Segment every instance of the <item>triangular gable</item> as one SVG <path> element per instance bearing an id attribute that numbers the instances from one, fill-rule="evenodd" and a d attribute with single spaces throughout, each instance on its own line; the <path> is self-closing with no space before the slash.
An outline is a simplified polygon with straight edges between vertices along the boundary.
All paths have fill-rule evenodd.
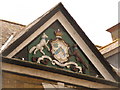
<path id="1" fill-rule="evenodd" d="M 80 72 L 80 73 L 89 75 L 96 76 L 96 75 L 100 77 L 101 77 L 100 73 L 96 70 L 95 69 L 89 60 L 84 54 L 82 51 L 77 45 L 73 39 L 66 30 L 61 24 L 58 20 L 57 20 L 48 27 L 44 32 L 39 35 L 32 41 L 27 46 L 14 56 L 16 58 L 24 58 L 24 59 L 32 62 L 36 62 L 42 65 L 47 65 L 51 66 L 68 70 L 76 72 Z M 44 34 L 47 35 L 46 43 L 48 39 L 50 41 L 47 44 L 47 45 L 50 49 L 50 52 L 47 47 L 43 47 L 43 52 L 40 51 L 40 49 L 36 49 L 36 46 L 41 44 L 40 43 L 44 39 L 42 38 Z M 61 59 L 63 60 L 57 59 L 60 57 L 62 57 L 58 55 L 62 55 L 66 57 L 68 54 L 68 59 L 66 58 Z M 57 55 L 57 58 L 54 58 L 53 52 L 52 52 L 55 48 L 56 50 L 56 52 L 55 52 Z M 61 38 L 56 37 L 56 34 L 60 36 Z M 79 70 L 81 67 L 82 71 L 82 72 Z M 55 32 L 59 30 L 61 32 Z M 63 46 L 59 45 L 62 44 Z M 66 67 L 71 66 L 68 68 Z M 58 54 L 57 54 L 58 52 L 60 53 Z M 45 55 L 43 54 L 44 52 L 45 54 Z M 45 60 L 46 59 L 48 60 Z"/>
<path id="2" fill-rule="evenodd" d="M 78 46 L 84 53 L 90 61 L 94 66 L 101 74 L 106 80 L 117 81 L 118 77 L 116 73 L 114 72 L 112 68 L 109 64 L 100 53 L 93 44 L 82 30 L 75 21 L 72 17 L 60 2 L 57 6 L 45 14 L 41 17 L 36 20 L 27 27 L 28 31 L 26 32 L 12 44 L 6 49 L 4 50 L 3 55 L 4 56 L 6 56 L 10 58 L 14 57 L 15 55 L 24 49 L 26 49 L 25 47 L 31 43 L 34 40 L 41 34 L 52 24 L 56 21 L 60 21 L 58 22 L 64 27 L 66 31 L 73 39 Z"/>

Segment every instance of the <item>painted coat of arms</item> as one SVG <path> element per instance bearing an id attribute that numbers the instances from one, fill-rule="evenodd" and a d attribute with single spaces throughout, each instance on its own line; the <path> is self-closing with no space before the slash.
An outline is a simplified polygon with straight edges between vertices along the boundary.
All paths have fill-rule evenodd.
<path id="1" fill-rule="evenodd" d="M 75 62 L 71 61 L 69 61 L 70 54 L 69 56 L 69 51 L 70 47 L 69 46 L 62 38 L 63 33 L 59 30 L 59 29 L 55 31 L 55 36 L 56 36 L 55 40 L 45 40 L 49 37 L 44 33 L 43 32 L 42 38 L 39 43 L 35 46 L 32 47 L 29 51 L 29 53 L 32 53 L 33 51 L 33 54 L 36 54 L 37 51 L 41 51 L 39 52 L 42 53 L 42 56 L 37 59 L 37 63 L 40 63 L 47 64 L 48 60 L 49 61 L 54 65 L 57 65 L 61 67 L 65 67 L 73 69 L 75 69 L 75 71 L 77 71 L 81 73 L 82 73 L 82 68 L 81 66 L 77 66 L 79 65 Z M 53 57 L 46 55 L 47 54 L 43 51 L 44 47 L 46 47 L 48 51 L 49 52 L 51 53 Z M 49 48 L 47 44 L 50 43 L 51 48 Z"/>
<path id="2" fill-rule="evenodd" d="M 68 52 L 69 48 L 67 44 L 61 39 L 57 38 L 57 39 L 51 42 L 52 49 L 51 50 L 52 53 L 55 59 L 57 59 L 60 63 L 64 63 L 64 62 L 68 61 L 69 53 Z"/>

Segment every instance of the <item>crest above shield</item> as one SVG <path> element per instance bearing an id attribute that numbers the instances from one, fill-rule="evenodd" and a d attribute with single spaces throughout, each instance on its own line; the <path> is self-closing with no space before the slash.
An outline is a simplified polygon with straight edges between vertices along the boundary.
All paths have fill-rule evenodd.
<path id="1" fill-rule="evenodd" d="M 102 75 L 105 79 L 113 81 L 117 80 L 118 78 L 116 74 L 112 69 L 112 67 L 111 67 L 100 53 L 86 35 L 76 22 L 64 7 L 60 2 L 56 7 L 49 11 L 41 17 L 36 20 L 25 28 L 20 36 L 10 45 L 2 52 L 3 56 L 6 56 L 10 58 L 17 57 L 26 58 L 24 59 L 30 61 L 35 60 L 33 61 L 40 59 L 38 60 L 44 59 L 41 63 L 52 66 L 59 67 L 57 66 L 58 65 L 62 67 L 67 70 L 72 70 L 76 72 L 80 71 L 80 67 L 85 68 L 86 68 L 87 65 L 90 66 L 88 69 L 83 70 L 83 73 L 84 71 L 86 75 L 89 75 L 90 72 L 92 76 L 92 71 L 94 71 L 94 76 L 97 74 Z M 29 51 L 32 47 L 37 45 L 42 39 L 41 36 L 43 33 L 47 33 L 45 34 L 49 37 L 44 40 L 47 42 L 48 40 L 48 43 L 44 43 L 45 44 L 51 49 L 52 55 L 50 52 L 46 47 L 46 45 L 43 46 L 43 55 L 38 49 L 35 54 L 31 53 L 29 53 Z M 55 30 L 56 30 L 59 29 L 63 31 L 65 33 L 64 34 L 61 39 L 56 37 L 54 34 Z M 54 61 L 52 64 L 48 61 L 53 61 L 53 56 L 59 62 Z M 57 32 L 57 37 L 61 37 L 61 32 Z M 77 44 L 77 50 L 74 46 L 73 48 L 74 44 Z M 68 53 L 70 48 L 72 49 L 71 52 L 71 54 Z M 68 63 L 67 61 L 71 61 L 73 63 Z M 55 66 L 53 63 L 58 64 Z M 88 65 L 83 64 L 83 62 L 87 64 Z M 62 64 L 62 66 L 61 63 L 66 63 L 66 64 Z M 51 45 L 53 47 L 50 47 L 50 43 Z M 74 52 L 76 53 L 72 53 L 72 51 Z M 67 67 L 65 67 L 67 65 L 69 66 Z M 90 68 L 94 68 L 94 70 L 92 69 Z"/>
<path id="2" fill-rule="evenodd" d="M 67 44 L 62 40 L 58 39 L 55 40 L 51 42 L 51 47 L 52 45 L 51 51 L 55 59 L 57 59 L 60 63 L 64 63 L 64 62 L 68 61 L 69 54 L 68 53 L 69 48 Z"/>
<path id="3" fill-rule="evenodd" d="M 51 51 L 55 59 L 57 59 L 60 63 L 64 63 L 64 62 L 68 61 L 69 53 L 68 54 L 69 46 L 62 38 L 63 33 L 62 35 L 62 33 L 63 32 L 58 29 L 59 30 L 55 31 L 56 39 L 51 41 Z"/>

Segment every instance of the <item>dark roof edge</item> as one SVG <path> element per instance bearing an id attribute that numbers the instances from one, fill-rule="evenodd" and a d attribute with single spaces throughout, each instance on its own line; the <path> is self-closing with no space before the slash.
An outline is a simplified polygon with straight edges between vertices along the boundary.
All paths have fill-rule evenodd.
<path id="1" fill-rule="evenodd" d="M 106 31 L 111 32 L 113 32 L 115 29 L 120 28 L 120 23 L 119 23 L 115 25 L 106 30 Z"/>
<path id="2" fill-rule="evenodd" d="M 50 9 L 49 13 L 45 14 L 45 16 L 44 16 L 34 25 L 25 33 L 18 39 L 14 42 L 6 49 L 4 50 L 2 54 L 5 56 L 6 56 L 10 53 L 21 43 L 26 39 L 40 27 L 49 19 L 53 16 L 56 12 L 61 11 L 70 23 L 80 36 L 85 42 L 91 50 L 96 56 L 105 67 L 107 70 L 117 82 L 119 77 L 109 64 L 98 50 L 95 46 L 90 40 L 87 36 L 82 30 L 75 20 L 73 18 L 68 12 L 65 8 L 62 3 L 59 3 L 57 6 L 51 9 Z"/>
<path id="3" fill-rule="evenodd" d="M 38 64 L 33 62 L 27 61 L 21 61 L 23 60 L 13 58 L 1 57 L 2 58 L 2 62 L 7 63 L 14 64 L 15 65 L 19 65 L 25 67 L 34 68 L 35 69 L 42 70 L 55 73 L 61 74 L 73 77 L 80 79 L 82 79 L 90 81 L 104 84 L 113 86 L 118 87 L 120 84 L 120 83 L 116 82 L 114 82 L 106 80 L 99 78 L 95 78 L 95 77 L 82 74 L 69 71 L 58 68 L 56 68 L 48 66 Z"/>
<path id="4" fill-rule="evenodd" d="M 75 29 L 77 32 L 85 42 L 91 50 L 96 56 L 105 67 L 107 70 L 112 76 L 116 81 L 120 81 L 119 78 L 120 78 L 110 65 L 107 61 L 95 46 L 83 31 L 81 28 L 69 13 L 62 4 L 61 2 L 60 4 L 61 8 L 61 12 L 63 12 L 63 13 L 67 19 Z"/>
<path id="5" fill-rule="evenodd" d="M 27 32 L 26 32 L 19 38 L 15 41 L 7 48 L 1 53 L 5 56 L 7 56 L 11 51 L 12 53 L 12 49 L 13 50 L 21 43 L 26 39 L 40 27 L 49 19 L 58 11 L 60 10 L 60 7 L 62 3 L 60 2 L 59 4 L 48 11 L 40 17 L 37 19 L 41 18 L 40 19 L 37 23 L 34 24 L 36 25 L 34 25 L 27 30 Z M 30 25 L 29 23 L 28 27 Z M 33 20 L 33 22 L 34 22 L 34 21 Z M 40 22 L 40 23 L 39 24 L 39 22 Z M 26 28 L 27 28 L 27 27 L 26 26 Z"/>
<path id="6" fill-rule="evenodd" d="M 1 19 L 0 20 L 1 21 L 6 22 L 12 24 L 18 25 L 21 26 L 26 27 L 26 25 L 21 24 L 14 22 L 9 21 Z"/>

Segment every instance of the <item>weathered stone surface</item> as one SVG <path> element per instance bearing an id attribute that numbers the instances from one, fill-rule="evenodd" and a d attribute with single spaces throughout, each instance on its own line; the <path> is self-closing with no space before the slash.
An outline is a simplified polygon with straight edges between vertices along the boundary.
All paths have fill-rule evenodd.
<path id="1" fill-rule="evenodd" d="M 20 24 L 12 22 L 11 22 L 4 20 L 0 20 L 0 45 L 1 43 L 0 48 L 4 43 L 5 45 L 5 43 L 13 33 L 14 37 L 15 36 L 19 33 L 24 29 L 25 25 Z"/>

